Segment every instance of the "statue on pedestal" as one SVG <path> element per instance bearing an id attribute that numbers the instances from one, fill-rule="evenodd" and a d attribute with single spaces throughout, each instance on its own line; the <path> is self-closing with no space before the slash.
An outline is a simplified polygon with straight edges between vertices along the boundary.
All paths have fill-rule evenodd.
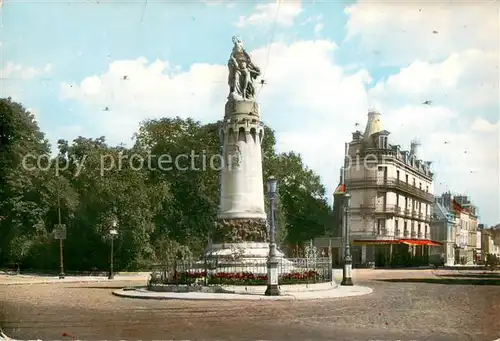
<path id="1" fill-rule="evenodd" d="M 228 83 L 230 91 L 228 99 L 248 101 L 254 100 L 256 92 L 253 82 L 261 73 L 260 69 L 253 63 L 249 55 L 243 47 L 243 42 L 237 37 L 233 35 L 232 40 L 234 45 L 228 63 L 229 72 Z"/>

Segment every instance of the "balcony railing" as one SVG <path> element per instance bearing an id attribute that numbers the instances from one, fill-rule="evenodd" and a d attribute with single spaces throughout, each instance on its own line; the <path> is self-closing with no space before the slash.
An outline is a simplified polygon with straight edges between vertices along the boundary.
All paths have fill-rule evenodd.
<path id="1" fill-rule="evenodd" d="M 418 235 L 418 239 L 423 239 L 424 234 L 421 232 L 419 232 Z"/>
<path id="2" fill-rule="evenodd" d="M 431 237 L 430 233 L 426 233 L 425 235 L 425 239 L 430 240 L 431 238 Z"/>
<path id="3" fill-rule="evenodd" d="M 405 230 L 404 233 L 404 238 L 409 238 L 410 236 L 410 232 L 407 230 Z"/>
<path id="4" fill-rule="evenodd" d="M 430 221 L 430 216 L 422 214 L 417 211 L 413 211 L 410 209 L 404 209 L 399 206 L 395 205 L 388 205 L 366 204 L 360 204 L 362 205 L 351 207 L 350 210 L 351 212 L 363 214 L 364 213 L 387 214 L 398 215 L 402 216 L 403 215 L 409 218 L 416 219 L 424 221 Z"/>
<path id="5" fill-rule="evenodd" d="M 382 228 L 377 231 L 377 235 L 382 236 L 386 236 L 387 234 L 387 230 L 384 228 Z"/>
<path id="6" fill-rule="evenodd" d="M 411 231 L 411 238 L 416 238 L 417 236 L 416 232 L 415 231 Z"/>
<path id="7" fill-rule="evenodd" d="M 394 236 L 396 237 L 400 237 L 401 235 L 401 230 L 399 229 L 395 229 Z"/>
<path id="8" fill-rule="evenodd" d="M 347 187 L 353 189 L 384 188 L 398 190 L 408 194 L 412 195 L 430 203 L 434 203 L 434 196 L 430 193 L 410 184 L 396 178 L 382 178 L 368 177 L 370 178 L 356 179 L 351 179 L 347 181 Z"/>

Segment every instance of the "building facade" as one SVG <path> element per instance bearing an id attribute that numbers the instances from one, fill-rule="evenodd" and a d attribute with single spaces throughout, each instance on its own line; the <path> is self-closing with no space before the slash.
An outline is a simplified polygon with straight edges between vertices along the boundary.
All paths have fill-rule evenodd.
<path id="1" fill-rule="evenodd" d="M 482 233 L 483 227 L 482 229 L 481 224 L 478 224 L 476 240 L 476 263 L 479 264 L 484 264 L 482 260 Z"/>
<path id="2" fill-rule="evenodd" d="M 476 213 L 476 207 L 472 204 L 467 196 L 463 195 L 458 195 L 453 198 L 452 204 L 455 215 L 455 222 L 457 229 L 457 246 L 455 250 L 455 259 L 458 264 L 466 264 L 468 265 L 476 263 L 477 257 L 476 249 L 477 237 L 478 217 Z"/>
<path id="3" fill-rule="evenodd" d="M 491 230 L 492 229 L 484 228 L 481 231 L 481 235 L 482 243 L 481 241 L 482 253 L 482 261 L 486 263 L 487 257 L 490 253 L 491 254 L 498 256 L 500 256 L 500 244 L 495 243 L 495 239 Z"/>
<path id="4" fill-rule="evenodd" d="M 430 162 L 421 159 L 419 153 L 419 142 L 412 141 L 410 151 L 402 150 L 399 145 L 390 143 L 390 132 L 382 129 L 380 113 L 371 110 L 368 114 L 368 120 L 364 134 L 359 131 L 354 132 L 352 141 L 347 145 L 346 170 L 346 185 L 351 197 L 349 221 L 353 260 L 354 264 L 375 264 L 385 265 L 399 257 L 402 263 L 408 262 L 407 257 L 428 257 L 427 245 L 432 244 L 430 227 L 431 217 L 431 208 L 434 201 L 433 190 L 433 175 L 430 169 Z"/>
<path id="5" fill-rule="evenodd" d="M 439 250 L 444 254 L 446 265 L 455 265 L 459 264 L 468 265 L 475 264 L 481 262 L 481 251 L 482 245 L 479 231 L 479 242 L 478 239 L 478 220 L 477 209 L 465 195 L 452 195 L 449 191 L 436 198 L 436 202 L 433 205 L 433 210 L 431 226 L 431 230 L 436 234 L 436 238 L 443 243 L 443 247 Z M 446 240 L 440 239 L 444 237 L 443 228 L 444 221 L 446 221 Z"/>
<path id="6" fill-rule="evenodd" d="M 439 241 L 443 245 L 439 246 L 435 246 L 431 248 L 431 258 L 434 260 L 439 257 L 443 259 L 444 265 L 451 266 L 455 264 L 455 215 L 445 206 L 440 198 L 436 198 L 435 204 L 434 202 L 431 210 L 431 235 L 433 240 Z"/>

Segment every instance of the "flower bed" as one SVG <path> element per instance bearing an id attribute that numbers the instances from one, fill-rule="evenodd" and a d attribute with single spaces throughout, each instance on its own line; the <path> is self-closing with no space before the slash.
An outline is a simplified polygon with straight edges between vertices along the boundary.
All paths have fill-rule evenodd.
<path id="1" fill-rule="evenodd" d="M 205 283 L 209 285 L 267 285 L 267 275 L 261 275 L 248 272 L 230 273 L 221 272 L 212 274 L 203 271 L 201 272 L 179 272 L 172 278 L 168 280 L 159 276 L 151 276 L 148 286 L 171 284 L 177 284 L 192 285 L 196 283 Z M 326 282 L 329 280 L 313 270 L 302 272 L 293 272 L 280 275 L 277 282 L 281 285 L 292 284 L 305 284 Z"/>

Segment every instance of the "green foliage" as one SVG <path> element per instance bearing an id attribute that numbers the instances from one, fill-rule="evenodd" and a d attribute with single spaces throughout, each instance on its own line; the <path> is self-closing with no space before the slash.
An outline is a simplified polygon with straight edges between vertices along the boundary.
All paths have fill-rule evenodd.
<path id="1" fill-rule="evenodd" d="M 192 285 L 202 283 L 209 285 L 236 285 L 247 286 L 258 285 L 262 286 L 267 284 L 267 274 L 256 274 L 249 272 L 228 273 L 228 272 L 209 273 L 205 271 L 194 272 L 190 271 L 180 271 L 176 273 L 175 277 L 167 276 L 161 273 L 153 272 L 148 282 L 148 287 L 177 284 L 180 285 Z M 329 277 L 312 270 L 298 272 L 298 271 L 288 273 L 280 274 L 277 281 L 280 285 L 320 283 L 330 281 Z"/>
<path id="2" fill-rule="evenodd" d="M 93 138 L 79 137 L 72 141 L 59 140 L 57 145 L 58 155 L 50 155 L 50 147 L 32 114 L 10 99 L 0 99 L 0 110 L 0 266 L 20 262 L 23 268 L 46 270 L 57 269 L 59 262 L 58 242 L 52 236 L 54 225 L 61 223 L 67 226 L 67 238 L 64 242 L 65 272 L 109 268 L 111 223 L 116 220 L 118 233 L 114 241 L 115 268 L 122 271 L 148 267 L 153 263 L 171 263 L 181 252 L 183 258 L 201 255 L 214 228 L 219 202 L 219 171 L 210 166 L 209 160 L 220 153 L 219 130 L 220 122 L 205 124 L 190 119 L 164 118 L 144 121 L 140 126 L 132 148 L 107 145 L 105 137 Z M 263 144 L 263 162 L 264 180 L 272 175 L 279 179 L 279 192 L 276 215 L 278 240 L 281 244 L 299 244 L 323 234 L 328 227 L 330 211 L 324 199 L 325 190 L 318 176 L 304 165 L 300 156 L 292 152 L 277 154 L 275 150 L 276 139 L 273 130 L 266 126 Z M 43 158 L 37 167 L 36 160 L 40 155 L 51 156 Z M 162 155 L 168 156 L 166 164 L 159 159 Z"/>
<path id="3" fill-rule="evenodd" d="M 488 254 L 486 258 L 486 266 L 491 267 L 492 269 L 500 265 L 500 257 L 494 254 Z"/>

